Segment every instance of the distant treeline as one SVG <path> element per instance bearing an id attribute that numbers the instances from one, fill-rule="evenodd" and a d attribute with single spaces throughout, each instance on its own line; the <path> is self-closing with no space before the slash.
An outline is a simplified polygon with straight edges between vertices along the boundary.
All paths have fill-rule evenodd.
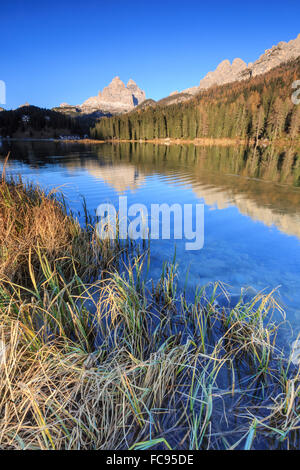
<path id="1" fill-rule="evenodd" d="M 295 139 L 299 137 L 300 127 L 300 105 L 293 104 L 291 97 L 293 92 L 292 83 L 296 80 L 300 80 L 300 59 L 280 66 L 263 75 L 257 76 L 244 81 L 213 87 L 200 93 L 186 102 L 168 106 L 158 105 L 136 110 L 130 113 L 109 118 L 103 118 L 91 130 L 91 137 L 100 140 L 104 139 L 146 140 L 166 138 L 183 139 L 208 138 L 222 138 L 255 139 L 266 138 L 272 140 L 284 137 Z"/>
<path id="2" fill-rule="evenodd" d="M 56 133 L 62 130 L 68 130 L 70 134 L 81 134 L 85 131 L 82 127 L 78 120 L 54 111 L 33 106 L 23 106 L 15 110 L 5 111 L 0 112 L 0 135 L 13 137 L 17 133 L 26 133 L 30 137 L 31 134 L 44 132 L 47 133 L 51 133 L 54 137 L 59 135 Z"/>

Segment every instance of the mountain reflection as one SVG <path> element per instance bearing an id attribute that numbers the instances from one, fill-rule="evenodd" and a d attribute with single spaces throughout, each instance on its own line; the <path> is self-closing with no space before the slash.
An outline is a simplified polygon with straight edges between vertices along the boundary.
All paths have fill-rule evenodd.
<path id="1" fill-rule="evenodd" d="M 134 144 L 130 143 L 93 145 L 84 146 L 80 144 L 66 145 L 53 142 L 49 143 L 47 154 L 43 154 L 43 147 L 41 143 L 27 142 L 29 143 L 14 143 L 13 157 L 37 167 L 47 164 L 59 164 L 71 172 L 83 169 L 93 177 L 102 180 L 119 194 L 123 194 L 126 190 L 135 191 L 142 187 L 149 176 L 155 175 L 175 186 L 187 185 L 192 188 L 197 198 L 204 200 L 207 205 L 222 210 L 233 205 L 243 214 L 268 226 L 274 225 L 284 233 L 300 237 L 300 152 L 296 149 L 277 150 L 273 147 L 260 148 L 230 147 L 199 147 L 192 145 L 177 145 L 169 146 L 150 144 Z M 4 156 L 7 149 L 4 145 L 0 151 Z"/>
<path id="2" fill-rule="evenodd" d="M 299 154 L 295 149 L 290 149 L 285 152 L 275 152 L 273 148 L 260 149 L 255 152 L 251 149 L 240 148 L 231 148 L 183 146 L 166 146 L 147 144 L 140 145 L 128 144 L 100 146 L 93 148 L 93 153 L 97 153 L 98 159 L 84 161 L 82 166 L 93 176 L 102 179 L 119 193 L 123 192 L 127 188 L 134 190 L 145 182 L 147 176 L 157 174 L 163 177 L 165 182 L 171 181 L 178 185 L 183 184 L 191 186 L 196 196 L 207 204 L 221 210 L 233 205 L 243 214 L 263 223 L 268 226 L 274 225 L 280 230 L 289 235 L 300 237 L 300 190 L 297 186 L 299 182 L 300 169 L 299 164 Z"/>

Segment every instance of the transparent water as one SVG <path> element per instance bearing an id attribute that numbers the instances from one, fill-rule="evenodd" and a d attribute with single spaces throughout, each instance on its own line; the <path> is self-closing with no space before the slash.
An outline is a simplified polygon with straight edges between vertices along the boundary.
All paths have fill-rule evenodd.
<path id="1" fill-rule="evenodd" d="M 109 202 L 117 205 L 119 195 L 128 195 L 128 204 L 138 202 L 150 207 L 150 203 L 192 203 L 203 202 L 205 206 L 205 247 L 199 251 L 185 251 L 185 240 L 176 240 L 176 258 L 179 265 L 179 282 L 183 285 L 186 281 L 186 272 L 189 271 L 187 288 L 191 291 L 197 286 L 220 280 L 228 286 L 233 298 L 239 295 L 241 288 L 250 286 L 256 291 L 278 289 L 277 294 L 296 335 L 300 330 L 300 153 L 293 149 L 286 151 L 267 148 L 256 152 L 242 148 L 178 146 L 161 146 L 149 144 L 112 144 L 86 145 L 36 141 L 32 142 L 2 142 L 0 149 L 0 167 L 8 150 L 12 152 L 7 171 L 11 174 L 21 174 L 24 179 L 37 182 L 46 189 L 60 187 L 66 195 L 68 204 L 75 210 L 82 210 L 82 195 L 86 200 L 88 209 L 93 213 L 100 203 Z M 172 260 L 174 255 L 174 240 L 151 241 L 151 276 L 155 278 L 160 275 L 163 261 Z"/>

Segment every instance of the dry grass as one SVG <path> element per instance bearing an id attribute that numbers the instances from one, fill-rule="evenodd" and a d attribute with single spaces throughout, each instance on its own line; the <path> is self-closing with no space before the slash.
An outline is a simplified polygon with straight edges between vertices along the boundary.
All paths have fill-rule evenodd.
<path id="1" fill-rule="evenodd" d="M 35 188 L 18 183 L 2 181 L 0 199 L 1 246 L 0 319 L 0 449 L 126 449 L 169 448 L 174 449 L 299 448 L 299 403 L 300 393 L 299 370 L 291 364 L 277 345 L 276 338 L 278 327 L 272 320 L 272 314 L 279 308 L 271 295 L 259 295 L 246 305 L 242 300 L 235 308 L 221 309 L 215 301 L 222 291 L 221 286 L 215 285 L 208 298 L 204 289 L 196 293 L 194 301 L 190 303 L 176 287 L 176 265 L 165 266 L 157 286 L 144 281 L 147 256 L 126 257 L 126 268 L 121 271 L 111 261 L 119 248 L 95 240 L 92 230 L 81 229 L 73 218 L 67 217 L 65 209 L 53 196 L 48 197 Z M 79 276 L 89 274 L 92 267 L 108 267 L 105 276 L 88 283 Z"/>
<path id="2" fill-rule="evenodd" d="M 47 195 L 39 188 L 24 184 L 21 179 L 6 181 L 3 177 L 0 186 L 0 276 L 5 276 L 13 282 L 20 283 L 24 286 L 31 282 L 33 270 L 38 281 L 44 276 L 38 259 L 44 256 L 51 267 L 54 262 L 59 265 L 67 279 L 72 279 L 75 270 L 81 276 L 91 276 L 96 273 L 100 266 L 105 266 L 111 262 L 115 254 L 108 245 L 100 245 L 93 229 L 86 219 L 86 225 L 83 229 L 77 220 L 72 217 L 68 216 L 62 195 L 54 191 Z"/>

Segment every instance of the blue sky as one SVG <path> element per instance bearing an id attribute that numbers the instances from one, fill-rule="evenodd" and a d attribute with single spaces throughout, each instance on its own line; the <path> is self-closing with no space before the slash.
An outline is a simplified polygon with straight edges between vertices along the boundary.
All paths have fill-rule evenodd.
<path id="1" fill-rule="evenodd" d="M 94 0 L 43 0 L 11 0 L 0 3 L 1 26 L 0 30 L 1 46 L 0 79 L 6 81 L 7 93 L 6 109 L 14 108 L 27 101 L 38 106 L 51 107 L 65 101 L 71 104 L 79 104 L 89 97 L 93 96 L 117 75 L 126 83 L 132 77 L 146 92 L 147 97 L 159 99 L 174 91 L 197 85 L 203 76 L 225 58 L 232 60 L 236 57 L 240 57 L 247 62 L 254 61 L 268 48 L 282 40 L 288 41 L 299 34 L 300 1 L 238 1 L 150 0 L 146 1 Z"/>

